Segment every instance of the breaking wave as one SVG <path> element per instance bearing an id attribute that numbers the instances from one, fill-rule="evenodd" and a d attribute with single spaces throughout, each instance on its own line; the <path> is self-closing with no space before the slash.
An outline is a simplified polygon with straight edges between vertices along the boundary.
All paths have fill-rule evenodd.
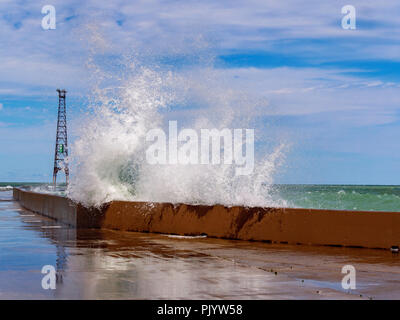
<path id="1" fill-rule="evenodd" d="M 72 146 L 70 162 L 73 174 L 67 192 L 71 198 L 86 205 L 98 206 L 105 202 L 116 200 L 133 200 L 176 203 L 240 205 L 253 206 L 284 206 L 286 202 L 270 195 L 270 190 L 276 171 L 283 162 L 286 148 L 285 143 L 277 143 L 263 154 L 256 154 L 256 160 L 252 174 L 244 176 L 235 176 L 234 165 L 203 165 L 150 165 L 145 158 L 146 143 L 145 138 L 148 131 L 156 127 L 165 128 L 169 120 L 178 120 L 178 127 L 199 130 L 205 128 L 255 128 L 256 144 L 267 134 L 266 129 L 253 127 L 260 110 L 267 107 L 264 99 L 257 97 L 243 89 L 232 89 L 231 80 L 224 76 L 223 70 L 214 68 L 208 52 L 206 61 L 186 65 L 168 64 L 159 59 L 135 53 L 134 57 L 124 57 L 117 63 L 118 67 L 101 65 L 96 54 L 90 59 L 90 67 L 95 80 L 93 95 L 90 99 L 89 113 L 80 126 L 78 138 Z M 201 53 L 195 51 L 190 54 L 195 56 Z"/>

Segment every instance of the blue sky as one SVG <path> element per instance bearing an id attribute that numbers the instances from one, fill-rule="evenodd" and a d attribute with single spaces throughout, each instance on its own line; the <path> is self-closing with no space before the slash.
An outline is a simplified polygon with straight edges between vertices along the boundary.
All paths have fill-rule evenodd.
<path id="1" fill-rule="evenodd" d="M 381 3 L 374 1 L 309 1 L 301 3 L 297 1 L 94 1 L 33 1 L 1 0 L 0 6 L 0 181 L 51 181 L 57 101 L 56 87 L 67 88 L 70 132 L 73 140 L 91 93 L 90 86 L 96 76 L 87 66 L 95 48 L 97 58 L 111 61 L 125 54 L 134 54 L 139 50 L 150 57 L 155 56 L 168 67 L 185 69 L 185 65 L 198 63 L 196 55 L 206 57 L 208 52 L 214 57 L 213 68 L 216 74 L 228 79 L 232 88 L 244 88 L 252 94 L 261 96 L 268 101 L 267 106 L 257 114 L 257 127 L 273 140 L 285 138 L 292 144 L 285 163 L 275 180 L 281 183 L 389 184 L 399 184 L 400 178 L 400 60 L 400 3 L 395 0 L 388 0 Z M 357 10 L 357 30 L 345 30 L 341 28 L 341 7 L 351 3 Z M 44 31 L 41 27 L 41 8 L 48 4 L 54 5 L 57 12 L 57 29 Z M 261 151 L 268 142 L 256 144 Z M 199 44 L 199 38 L 207 44 Z M 93 37 L 98 32 L 101 36 Z"/>

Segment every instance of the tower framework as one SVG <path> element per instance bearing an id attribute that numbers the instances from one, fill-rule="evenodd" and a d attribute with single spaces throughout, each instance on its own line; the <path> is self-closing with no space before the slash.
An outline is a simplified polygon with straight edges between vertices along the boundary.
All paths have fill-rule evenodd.
<path id="1" fill-rule="evenodd" d="M 57 89 L 58 94 L 59 98 L 58 112 L 57 129 L 56 135 L 55 154 L 54 160 L 53 181 L 54 186 L 56 186 L 56 180 L 58 171 L 64 170 L 66 181 L 67 186 L 69 179 L 68 156 L 68 146 L 67 131 L 66 108 L 66 90 L 62 89 L 63 90 Z"/>

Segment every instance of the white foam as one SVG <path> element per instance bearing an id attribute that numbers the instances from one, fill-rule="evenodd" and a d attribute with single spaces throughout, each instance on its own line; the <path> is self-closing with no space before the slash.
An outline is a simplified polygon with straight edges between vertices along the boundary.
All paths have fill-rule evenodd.
<path id="1" fill-rule="evenodd" d="M 259 206 L 284 206 L 285 202 L 279 199 L 274 199 L 268 194 L 277 169 L 284 159 L 285 144 L 278 143 L 257 160 L 253 174 L 246 176 L 235 176 L 234 165 L 149 165 L 144 156 L 146 147 L 145 136 L 148 130 L 166 125 L 168 119 L 182 119 L 185 128 L 192 128 L 198 130 L 202 128 L 251 128 L 252 122 L 257 117 L 256 106 L 261 103 L 245 91 L 233 90 L 228 81 L 221 81 L 220 74 L 208 64 L 188 67 L 183 70 L 168 69 L 153 63 L 149 65 L 137 57 L 125 66 L 117 80 L 112 78 L 97 65 L 93 68 L 98 79 L 106 78 L 107 87 L 99 80 L 94 89 L 95 96 L 88 117 L 82 121 L 79 137 L 71 148 L 70 162 L 73 174 L 67 192 L 69 197 L 84 204 L 97 206 L 112 200 L 133 200 L 176 203 L 213 204 Z M 262 140 L 263 131 L 256 128 L 256 139 Z"/>
<path id="2" fill-rule="evenodd" d="M 165 235 L 169 238 L 180 239 L 194 239 L 207 238 L 207 235 L 190 236 L 176 235 Z"/>

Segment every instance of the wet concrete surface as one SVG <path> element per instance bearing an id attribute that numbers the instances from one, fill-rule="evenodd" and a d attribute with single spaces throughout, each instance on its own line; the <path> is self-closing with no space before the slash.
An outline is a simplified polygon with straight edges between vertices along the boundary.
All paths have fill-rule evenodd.
<path id="1" fill-rule="evenodd" d="M 400 256 L 385 250 L 313 246 L 297 246 L 217 239 L 185 237 L 94 229 L 73 229 L 21 208 L 17 202 L 13 201 L 11 192 L 0 192 L 0 299 L 400 299 Z M 343 266 L 349 264 L 356 268 L 356 290 L 343 290 L 341 284 Z M 41 272 L 43 265 L 52 265 L 57 271 L 56 289 L 43 289 L 41 283 L 44 276 Z"/>

